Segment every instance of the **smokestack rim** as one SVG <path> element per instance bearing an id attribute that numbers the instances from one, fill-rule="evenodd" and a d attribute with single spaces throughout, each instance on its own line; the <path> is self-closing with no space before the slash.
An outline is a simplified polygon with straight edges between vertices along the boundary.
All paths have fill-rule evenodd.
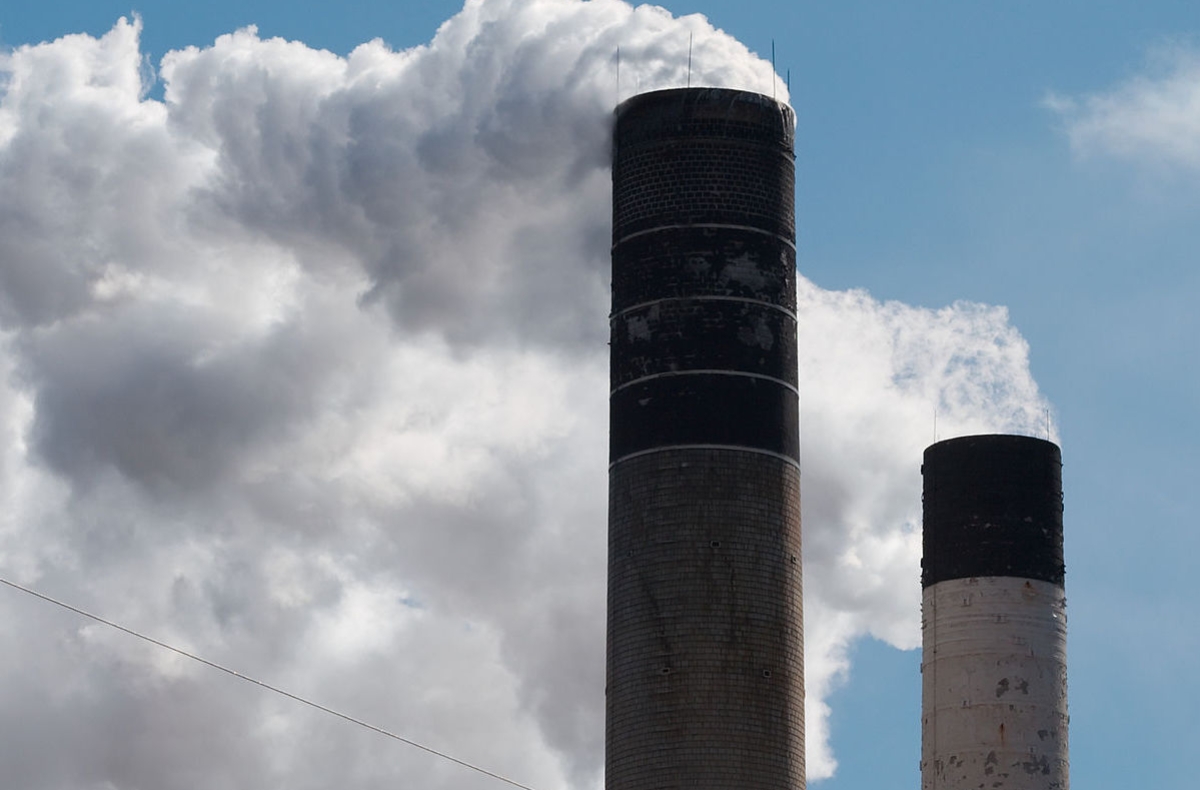
<path id="1" fill-rule="evenodd" d="M 1014 447 L 1024 444 L 1028 446 L 1027 452 L 1032 453 L 1036 452 L 1033 448 L 1042 445 L 1046 446 L 1046 451 L 1056 454 L 1059 465 L 1061 466 L 1061 446 L 1050 440 L 1028 435 L 1016 434 L 992 433 L 988 434 L 974 434 L 961 436 L 940 440 L 926 447 L 923 456 L 925 461 L 930 460 L 931 454 L 935 456 L 944 452 L 951 452 L 961 445 L 967 445 L 984 444 L 994 448 L 1003 446 Z"/>
<path id="2" fill-rule="evenodd" d="M 779 129 L 781 141 L 790 151 L 793 147 L 797 117 L 791 106 L 770 96 L 753 91 L 713 87 L 691 87 L 662 89 L 636 94 L 620 102 L 614 109 L 613 114 L 618 128 L 627 117 L 643 112 L 661 113 L 674 106 L 680 120 L 693 118 L 698 108 L 710 109 L 724 105 L 728 114 L 734 114 L 734 110 L 749 110 L 759 115 L 770 113 L 777 114 L 780 120 Z"/>

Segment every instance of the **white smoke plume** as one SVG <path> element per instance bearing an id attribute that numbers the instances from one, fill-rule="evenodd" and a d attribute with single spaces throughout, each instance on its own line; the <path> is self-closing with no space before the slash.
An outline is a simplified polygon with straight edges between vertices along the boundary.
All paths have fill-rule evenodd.
<path id="1" fill-rule="evenodd" d="M 1151 164 L 1169 170 L 1181 168 L 1188 172 L 1200 168 L 1200 50 L 1180 44 L 1163 45 L 1152 50 L 1143 74 L 1131 78 L 1107 91 L 1078 97 L 1049 94 L 1044 104 L 1059 115 L 1074 152 L 1081 156 L 1107 155 Z"/>
<path id="2" fill-rule="evenodd" d="M 472 0 L 424 46 L 396 53 L 375 40 L 342 57 L 242 30 L 162 59 L 163 101 L 148 97 L 137 21 L 121 20 L 102 38 L 77 35 L 0 54 L 0 574 L 252 675 L 542 789 L 599 786 L 603 748 L 609 136 L 620 45 L 622 93 L 684 84 L 689 34 L 693 37 L 692 83 L 772 91 L 770 66 L 703 19 L 612 0 Z M 810 777 L 832 775 L 825 697 L 847 668 L 847 645 L 867 633 L 906 649 L 918 643 L 919 461 L 936 413 L 941 436 L 994 429 L 1041 433 L 1044 406 L 1028 371 L 1027 348 L 1002 309 L 962 304 L 931 312 L 800 282 Z M 356 787 L 497 788 L 495 781 L 367 732 L 9 590 L 0 592 L 0 619 L 9 646 L 0 657 L 0 758 L 7 787 L 22 788 Z"/>

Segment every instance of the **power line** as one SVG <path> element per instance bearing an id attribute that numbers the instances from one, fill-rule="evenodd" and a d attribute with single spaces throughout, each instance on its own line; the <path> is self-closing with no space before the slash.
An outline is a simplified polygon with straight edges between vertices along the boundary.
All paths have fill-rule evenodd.
<path id="1" fill-rule="evenodd" d="M 4 578 L 0 576 L 0 583 L 60 607 L 217 670 L 328 714 L 367 729 L 522 790 L 534 790 L 528 786 L 511 779 L 366 722 L 251 677 L 219 664 L 136 631 Z"/>

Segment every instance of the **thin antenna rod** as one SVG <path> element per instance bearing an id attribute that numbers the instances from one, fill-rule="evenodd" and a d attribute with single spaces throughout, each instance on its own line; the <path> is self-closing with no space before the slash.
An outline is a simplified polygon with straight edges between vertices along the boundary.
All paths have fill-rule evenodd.
<path id="1" fill-rule="evenodd" d="M 620 48 L 618 44 L 616 51 L 616 104 L 620 104 Z"/>
<path id="2" fill-rule="evenodd" d="M 933 440 L 935 444 L 938 441 L 937 436 L 937 409 L 935 408 L 933 412 Z"/>
<path id="3" fill-rule="evenodd" d="M 776 99 L 776 83 L 777 79 L 776 66 L 775 42 L 772 37 L 771 45 L 772 59 L 771 57 L 772 67 L 772 98 Z"/>
<path id="4" fill-rule="evenodd" d="M 786 86 L 790 96 L 790 68 L 787 69 L 786 76 Z"/>
<path id="5" fill-rule="evenodd" d="M 687 87 L 690 88 L 690 79 L 692 64 L 693 33 L 689 31 L 689 49 L 688 56 L 687 79 Z"/>

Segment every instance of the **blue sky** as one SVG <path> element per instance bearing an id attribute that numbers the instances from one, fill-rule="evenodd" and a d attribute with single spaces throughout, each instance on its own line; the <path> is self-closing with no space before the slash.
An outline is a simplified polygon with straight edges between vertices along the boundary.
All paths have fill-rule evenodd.
<path id="1" fill-rule="evenodd" d="M 1189 745 L 1200 740 L 1195 656 L 1200 653 L 1196 574 L 1200 420 L 1200 324 L 1195 307 L 1200 294 L 1200 160 L 1165 136 L 1088 132 L 1087 121 L 1142 110 L 1141 124 L 1159 118 L 1136 99 L 1162 85 L 1200 82 L 1200 5 L 1180 2 L 996 3 L 773 2 L 745 0 L 739 4 L 683 2 L 666 5 L 674 16 L 698 13 L 763 56 L 775 41 L 779 74 L 790 71 L 791 101 L 797 112 L 797 223 L 800 272 L 824 290 L 866 289 L 875 300 L 937 309 L 960 300 L 1006 306 L 1009 319 L 1029 344 L 1029 368 L 1048 401 L 1063 446 L 1069 627 L 1072 775 L 1078 787 L 1149 786 L 1166 789 L 1194 787 Z M 155 0 L 134 6 L 143 19 L 142 50 L 155 62 L 170 49 L 209 46 L 217 36 L 256 23 L 260 38 L 280 36 L 343 55 L 376 36 L 396 50 L 427 43 L 457 3 L 168 3 Z M 879 786 L 918 786 L 920 658 L 867 636 L 853 644 L 849 672 L 830 698 L 832 743 L 840 768 L 818 787 L 845 790 Z M 132 9 L 127 4 L 91 1 L 28 3 L 0 10 L 0 45 L 11 48 L 78 32 L 101 36 Z M 1200 128 L 1200 114 L 1184 94 L 1164 92 L 1180 100 L 1181 137 Z"/>

